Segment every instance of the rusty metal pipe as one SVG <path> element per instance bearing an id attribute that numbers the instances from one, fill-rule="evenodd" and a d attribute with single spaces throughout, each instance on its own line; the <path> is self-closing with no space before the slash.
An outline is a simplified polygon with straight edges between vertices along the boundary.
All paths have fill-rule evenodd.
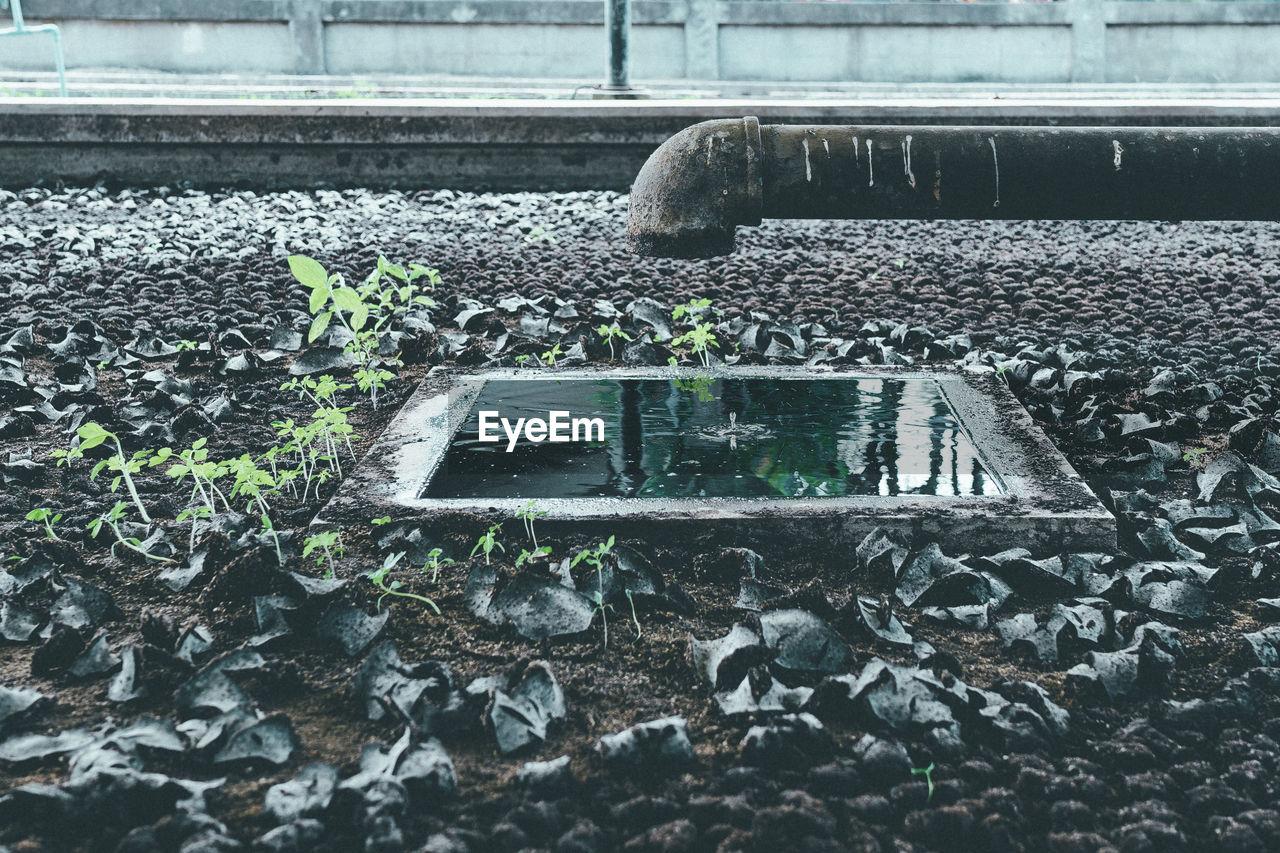
<path id="1" fill-rule="evenodd" d="M 703 122 L 674 135 L 649 158 L 633 184 L 628 221 L 628 247 L 636 253 L 670 257 L 707 257 L 731 253 L 736 225 L 758 225 L 762 219 L 1071 219 L 1280 220 L 1280 128 L 1228 128 L 948 127 L 759 125 L 755 118 Z"/>

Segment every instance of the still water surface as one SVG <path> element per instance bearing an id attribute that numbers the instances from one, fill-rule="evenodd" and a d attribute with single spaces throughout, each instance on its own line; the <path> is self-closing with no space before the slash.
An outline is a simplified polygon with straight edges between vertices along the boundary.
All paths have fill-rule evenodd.
<path id="1" fill-rule="evenodd" d="M 486 382 L 423 495 L 431 498 L 704 497 L 813 497 L 923 495 L 960 497 L 1001 493 L 934 379 L 779 379 L 747 378 L 715 380 L 644 379 L 494 380 Z M 537 443 L 522 437 L 510 453 L 505 435 L 496 443 L 478 442 L 478 411 L 496 410 L 513 424 L 519 417 L 547 419 L 549 410 L 568 410 L 573 417 L 601 417 L 605 423 L 605 442 Z"/>

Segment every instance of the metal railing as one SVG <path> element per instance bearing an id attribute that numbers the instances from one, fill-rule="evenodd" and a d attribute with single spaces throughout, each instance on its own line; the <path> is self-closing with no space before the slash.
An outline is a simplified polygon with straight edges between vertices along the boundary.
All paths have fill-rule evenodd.
<path id="1" fill-rule="evenodd" d="M 48 34 L 52 36 L 54 47 L 56 68 L 59 80 L 60 96 L 67 96 L 65 60 L 59 28 L 54 24 L 26 25 L 22 7 L 22 0 L 0 0 L 2 4 L 10 9 L 13 24 L 11 28 L 0 29 L 0 37 L 12 37 Z"/>

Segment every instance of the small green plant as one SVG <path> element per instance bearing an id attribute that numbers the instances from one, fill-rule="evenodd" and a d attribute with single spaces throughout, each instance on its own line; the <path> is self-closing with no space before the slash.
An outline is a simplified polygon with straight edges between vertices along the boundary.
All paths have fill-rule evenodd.
<path id="1" fill-rule="evenodd" d="M 563 354 L 559 343 L 556 343 L 551 349 L 543 352 L 540 356 L 541 360 L 545 362 L 548 367 L 553 367 L 558 357 Z"/>
<path id="2" fill-rule="evenodd" d="M 547 510 L 538 510 L 536 501 L 530 501 L 517 512 L 517 516 L 523 523 L 526 533 L 536 550 L 538 546 L 535 529 L 535 524 L 536 520 L 547 515 Z"/>
<path id="3" fill-rule="evenodd" d="M 719 344 L 713 330 L 713 325 L 708 322 L 698 322 L 694 328 L 672 340 L 672 346 L 678 347 L 685 344 L 689 345 L 692 353 L 697 356 L 705 367 L 710 367 L 710 348 L 719 348 Z"/>
<path id="4" fill-rule="evenodd" d="M 334 558 L 341 558 L 344 553 L 339 529 L 335 528 L 309 536 L 305 539 L 302 556 L 304 560 L 315 553 L 317 568 L 327 561 L 328 565 L 327 577 L 332 577 L 335 571 Z"/>
<path id="5" fill-rule="evenodd" d="M 437 547 L 432 549 L 428 552 L 427 559 L 422 568 L 424 575 L 429 569 L 432 574 L 432 583 L 435 584 L 438 580 L 438 576 L 440 571 L 444 566 L 456 563 L 453 559 L 442 556 L 443 550 Z"/>
<path id="6" fill-rule="evenodd" d="M 191 446 L 175 454 L 171 448 L 161 448 L 157 453 L 157 464 L 171 459 L 175 460 L 165 472 L 179 483 L 188 478 L 192 480 L 192 491 L 188 501 L 190 505 L 176 516 L 177 522 L 191 521 L 189 551 L 194 551 L 199 521 L 213 517 L 217 511 L 215 499 L 221 500 L 225 509 L 230 510 L 229 502 L 216 483 L 228 474 L 226 466 L 213 462 L 208 458 L 207 439 L 202 437 L 193 442 Z"/>
<path id="7" fill-rule="evenodd" d="M 585 549 L 579 552 L 571 561 L 570 568 L 576 567 L 580 562 L 584 562 L 593 567 L 597 577 L 598 587 L 592 599 L 595 606 L 593 612 L 599 612 L 602 620 L 603 634 L 603 645 L 606 649 L 608 645 L 608 628 L 606 610 L 613 609 L 611 605 L 605 602 L 603 592 L 603 559 L 613 548 L 615 541 L 615 537 L 611 535 L 605 542 L 599 543 L 595 549 Z"/>
<path id="8" fill-rule="evenodd" d="M 83 458 L 85 451 L 98 447 L 109 440 L 115 445 L 116 453 L 110 457 L 97 463 L 92 470 L 90 479 L 95 479 L 102 470 L 107 469 L 118 473 L 111 483 L 111 492 L 116 492 L 124 484 L 144 523 L 151 524 L 152 520 L 141 500 L 132 476 L 147 467 L 159 464 L 164 458 L 151 458 L 154 454 L 149 450 L 138 451 L 126 458 L 124 449 L 118 437 L 95 422 L 86 422 L 76 430 L 80 441 L 79 445 L 69 450 L 56 450 L 50 455 L 58 460 L 57 465 L 69 464 L 74 460 Z"/>
<path id="9" fill-rule="evenodd" d="M 280 540 L 270 516 L 270 507 L 266 499 L 266 494 L 277 489 L 276 479 L 270 472 L 260 468 L 248 453 L 224 463 L 233 479 L 233 483 L 230 495 L 233 500 L 239 498 L 249 498 L 246 511 L 258 510 L 263 530 L 272 537 L 279 564 L 284 564 Z"/>
<path id="10" fill-rule="evenodd" d="M 1205 462 L 1204 458 L 1208 452 L 1208 448 L 1204 447 L 1189 448 L 1183 455 L 1182 459 L 1186 463 L 1193 469 L 1200 469 L 1204 466 Z"/>
<path id="11" fill-rule="evenodd" d="M 198 347 L 198 343 L 193 340 L 187 340 L 186 339 L 177 341 L 173 344 L 176 349 L 181 352 L 184 351 L 193 351 Z"/>
<path id="12" fill-rule="evenodd" d="M 496 549 L 505 553 L 505 548 L 496 538 L 502 526 L 500 523 L 489 527 L 487 531 L 479 537 L 469 556 L 474 558 L 477 553 L 483 552 L 485 559 L 486 565 L 490 564 L 492 552 Z"/>
<path id="13" fill-rule="evenodd" d="M 911 768 L 911 775 L 924 775 L 927 783 L 927 792 L 926 805 L 930 804 L 934 791 L 934 783 L 931 775 L 935 768 L 935 764 L 931 762 L 927 767 L 921 768 Z"/>
<path id="14" fill-rule="evenodd" d="M 632 591 L 628 588 L 625 593 L 629 603 L 632 617 L 637 633 L 636 639 L 639 640 L 642 636 L 641 626 L 637 616 Z"/>
<path id="15" fill-rule="evenodd" d="M 692 325 L 690 330 L 672 339 L 671 346 L 676 347 L 688 344 L 692 353 L 699 358 L 704 366 L 710 366 L 710 348 L 721 348 L 714 332 L 714 326 L 711 322 L 700 319 L 702 310 L 711 306 L 711 300 L 706 298 L 690 300 L 687 304 L 676 306 L 672 313 L 673 321 L 679 321 L 686 316 Z"/>
<path id="16" fill-rule="evenodd" d="M 108 527 L 114 534 L 117 541 L 111 547 L 111 552 L 114 557 L 116 545 L 122 545 L 147 559 L 159 562 L 172 563 L 172 559 L 158 555 L 152 554 L 145 549 L 142 542 L 135 537 L 125 537 L 120 528 L 120 522 L 125 518 L 127 510 L 127 503 L 123 501 L 117 501 L 111 509 L 89 523 L 87 527 L 92 537 L 96 539 L 104 526 Z"/>
<path id="17" fill-rule="evenodd" d="M 354 373 L 357 385 L 361 391 L 370 395 L 373 408 L 377 409 L 377 396 L 379 392 L 385 390 L 389 381 L 395 379 L 396 374 L 381 367 L 361 368 Z M 400 366 L 398 361 L 395 366 Z"/>
<path id="18" fill-rule="evenodd" d="M 424 286 L 418 281 L 425 278 L 430 289 L 440 281 L 438 271 L 419 264 L 411 264 L 408 269 L 389 262 L 380 254 L 375 269 L 359 287 L 348 286 L 340 274 L 329 274 L 319 262 L 304 255 L 291 255 L 288 259 L 291 272 L 298 281 L 310 290 L 309 309 L 314 318 L 308 332 L 308 342 L 312 342 L 327 330 L 335 318 L 352 336 L 344 349 L 355 361 L 355 379 L 360 390 L 370 395 L 372 406 L 377 409 L 377 395 L 395 375 L 388 367 L 400 367 L 399 353 L 388 357 L 380 353 L 380 334 L 393 320 L 415 306 L 433 307 L 435 302 L 421 292 Z"/>
<path id="19" fill-rule="evenodd" d="M 397 580 L 387 583 L 387 577 L 394 568 L 406 555 L 402 552 L 389 555 L 385 558 L 381 567 L 366 574 L 370 581 L 381 593 L 377 601 L 377 609 L 381 609 L 382 601 L 389 596 L 393 596 L 417 600 L 429 606 L 439 615 L 441 611 L 431 599 L 424 596 L 402 591 L 403 583 Z"/>
<path id="20" fill-rule="evenodd" d="M 534 356 L 527 354 L 522 354 L 515 357 L 515 362 L 517 366 L 522 367 L 528 366 L 534 360 Z"/>
<path id="21" fill-rule="evenodd" d="M 619 339 L 624 340 L 629 342 L 633 340 L 631 336 L 621 329 L 616 321 L 611 325 L 601 324 L 596 331 L 609 345 L 611 361 L 616 358 L 614 346 L 614 340 Z"/>
<path id="22" fill-rule="evenodd" d="M 391 523 L 391 517 L 389 516 L 382 517 L 371 519 L 371 525 L 377 527 L 384 526 Z"/>
<path id="23" fill-rule="evenodd" d="M 691 318 L 696 317 L 703 308 L 711 307 L 712 301 L 708 298 L 691 299 L 688 303 L 681 305 L 677 305 L 672 312 L 672 319 L 678 321 L 687 316 Z"/>
<path id="24" fill-rule="evenodd" d="M 345 446 L 353 459 L 355 458 L 350 442 L 356 436 L 347 419 L 349 407 L 339 408 L 327 404 L 324 397 L 320 397 L 320 407 L 316 409 L 309 424 L 299 425 L 292 418 L 272 423 L 283 442 L 269 449 L 261 459 L 269 465 L 278 488 L 288 485 L 296 496 L 294 481 L 300 479 L 305 484 L 301 497 L 304 501 L 314 482 L 318 497 L 320 486 L 332 476 L 342 477 L 340 446 Z M 287 461 L 295 463 L 294 468 L 282 468 L 281 464 Z"/>
<path id="25" fill-rule="evenodd" d="M 532 565 L 533 561 L 550 555 L 552 549 L 548 546 L 538 547 L 531 551 L 527 549 L 522 549 L 515 562 L 515 567 L 518 568 L 527 563 Z"/>
<path id="26" fill-rule="evenodd" d="M 552 244 L 557 244 L 558 240 L 549 232 L 545 231 L 542 226 L 535 226 L 528 234 L 524 235 L 524 242 L 528 243 L 543 242 L 548 242 Z"/>
<path id="27" fill-rule="evenodd" d="M 39 522 L 43 523 L 46 533 L 46 537 L 50 539 L 59 539 L 54 530 L 52 525 L 58 523 L 63 517 L 61 513 L 54 514 L 51 510 L 44 508 L 37 508 L 31 510 L 26 516 L 26 520 Z"/>

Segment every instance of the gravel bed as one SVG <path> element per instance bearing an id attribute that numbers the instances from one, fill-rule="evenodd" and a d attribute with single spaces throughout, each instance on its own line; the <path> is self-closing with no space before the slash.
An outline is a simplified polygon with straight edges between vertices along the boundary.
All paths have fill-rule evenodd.
<path id="1" fill-rule="evenodd" d="M 1268 850 L 1280 848 L 1280 428 L 1280 225 L 1247 223 L 774 222 L 743 231 L 733 257 L 690 262 L 637 258 L 624 251 L 625 196 L 608 193 L 477 195 L 449 192 L 204 193 L 164 189 L 0 192 L 0 818 L 0 849 L 23 850 L 957 850 Z M 997 370 L 1121 522 L 1121 554 L 961 554 L 952 546 L 873 534 L 854 555 L 815 545 L 806 560 L 762 558 L 710 533 L 696 542 L 622 542 L 608 562 L 616 587 L 607 648 L 589 608 L 584 565 L 563 578 L 513 566 L 521 535 L 514 519 L 503 529 L 509 549 L 490 566 L 469 556 L 476 528 L 428 544 L 410 527 L 348 529 L 333 580 L 300 552 L 306 525 L 336 486 L 274 504 L 287 565 L 281 568 L 270 539 L 230 513 L 189 549 L 185 489 L 156 468 L 138 472 L 138 491 L 160 527 L 128 527 L 175 563 L 149 562 L 84 531 L 117 498 L 88 462 L 54 464 L 83 421 L 107 424 L 131 451 L 206 440 L 213 459 L 263 454 L 276 440 L 275 420 L 309 418 L 312 408 L 279 389 L 302 359 L 334 354 L 296 347 L 311 318 L 285 257 L 306 253 L 355 283 L 383 256 L 439 268 L 438 307 L 409 315 L 396 342 L 406 362 L 375 408 L 352 390 L 343 393 L 362 454 L 432 364 L 510 364 L 560 343 L 570 365 L 610 360 L 594 326 L 615 320 L 633 336 L 620 361 L 663 364 L 674 353 L 661 328 L 675 303 L 709 297 L 723 356 L 753 364 L 968 364 Z M 456 558 L 438 577 L 396 569 L 407 591 L 433 598 L 441 615 L 403 599 L 383 603 L 364 575 L 397 550 L 416 560 L 434 543 Z M 561 622 L 527 618 L 536 596 L 557 598 Z M 60 514 L 55 542 L 26 513 L 38 506 Z M 550 541 L 557 559 L 590 543 Z M 633 627 L 623 591 L 642 590 Z"/>

